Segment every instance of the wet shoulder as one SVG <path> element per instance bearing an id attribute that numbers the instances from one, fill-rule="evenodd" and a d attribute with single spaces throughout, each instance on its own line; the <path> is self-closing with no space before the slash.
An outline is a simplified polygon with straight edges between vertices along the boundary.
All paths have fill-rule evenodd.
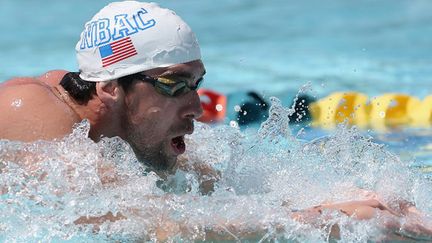
<path id="1" fill-rule="evenodd" d="M 52 87 L 58 85 L 62 79 L 68 72 L 69 71 L 63 70 L 51 70 L 38 77 L 37 79 Z"/>
<path id="2" fill-rule="evenodd" d="M 59 84 L 62 79 L 68 72 L 69 71 L 63 70 L 51 70 L 37 77 L 16 77 L 6 81 L 2 83 L 0 83 L 0 87 L 20 85 L 35 84 L 42 83 L 51 87 L 53 87 Z"/>
<path id="3" fill-rule="evenodd" d="M 63 137 L 71 132 L 73 124 L 79 122 L 79 118 L 66 103 L 61 100 L 54 92 L 52 88 L 45 84 L 34 79 L 28 79 L 24 82 L 20 82 L 16 85 L 0 85 L 0 138 L 25 141 L 32 141 L 40 139 L 49 140 Z"/>

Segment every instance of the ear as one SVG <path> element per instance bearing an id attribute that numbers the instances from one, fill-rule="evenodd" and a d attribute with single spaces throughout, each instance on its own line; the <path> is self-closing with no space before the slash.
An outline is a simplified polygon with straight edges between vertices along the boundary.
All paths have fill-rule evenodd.
<path id="1" fill-rule="evenodd" d="M 114 106 L 121 101 L 123 101 L 125 95 L 123 90 L 118 84 L 117 80 L 113 80 L 113 81 L 104 82 L 100 82 L 96 83 L 96 93 L 97 95 L 103 103 L 110 107 Z"/>

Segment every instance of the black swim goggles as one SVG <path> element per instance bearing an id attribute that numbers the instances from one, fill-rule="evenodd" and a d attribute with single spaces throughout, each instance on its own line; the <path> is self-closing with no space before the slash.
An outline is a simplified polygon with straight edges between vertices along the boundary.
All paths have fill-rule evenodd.
<path id="1" fill-rule="evenodd" d="M 197 90 L 203 81 L 203 77 L 196 81 L 195 85 L 191 86 L 189 84 L 187 81 L 178 79 L 163 77 L 151 77 L 147 75 L 140 73 L 136 73 L 138 74 L 133 74 L 133 78 L 142 81 L 150 83 L 154 86 L 157 92 L 165 96 L 175 97 L 180 96 L 189 92 L 193 90 Z"/>

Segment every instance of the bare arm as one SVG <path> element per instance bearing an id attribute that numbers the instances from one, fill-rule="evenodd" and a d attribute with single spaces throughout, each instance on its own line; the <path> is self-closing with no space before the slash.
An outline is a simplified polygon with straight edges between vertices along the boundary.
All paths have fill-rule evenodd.
<path id="1" fill-rule="evenodd" d="M 258 240 L 265 236 L 269 231 L 274 232 L 283 232 L 285 225 L 272 225 L 270 230 L 268 225 L 263 224 L 258 221 L 245 221 L 241 216 L 228 220 L 217 215 L 211 218 L 212 221 L 194 222 L 191 227 L 190 222 L 197 219 L 189 219 L 186 214 L 181 218 L 172 219 L 169 215 L 159 217 L 158 224 L 154 226 L 154 233 L 159 240 L 168 240 L 174 237 L 180 237 L 184 239 L 205 240 Z M 338 211 L 357 220 L 367 220 L 375 217 L 379 214 L 389 215 L 391 220 L 385 221 L 385 226 L 389 231 L 389 239 L 404 239 L 407 235 L 417 237 L 432 237 L 432 232 L 421 224 L 402 225 L 398 223 L 399 215 L 393 215 L 395 213 L 377 200 L 365 200 L 321 205 L 311 208 L 291 213 L 287 212 L 285 216 L 303 224 L 308 224 L 318 228 L 320 227 L 328 233 L 330 237 L 335 239 L 339 238 L 339 228 L 337 224 L 329 225 L 322 221 L 323 211 Z M 97 226 L 102 223 L 108 221 L 113 221 L 126 219 L 125 215 L 129 215 L 133 221 L 146 217 L 142 211 L 137 209 L 132 209 L 126 214 L 115 214 L 109 213 L 99 217 L 82 217 L 74 222 L 77 224 L 92 224 Z M 170 200 L 170 194 L 159 198 L 152 197 L 151 200 L 159 200 L 164 204 L 166 200 Z M 192 230 L 194 225 L 198 225 L 203 230 L 198 235 Z"/>

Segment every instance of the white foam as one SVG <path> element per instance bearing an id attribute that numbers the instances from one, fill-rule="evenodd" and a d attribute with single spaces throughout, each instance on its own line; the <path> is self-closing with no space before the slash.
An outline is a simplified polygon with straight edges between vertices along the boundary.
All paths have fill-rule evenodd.
<path id="1" fill-rule="evenodd" d="M 340 128 L 332 135 L 306 144 L 294 138 L 288 126 L 289 109 L 283 107 L 276 98 L 272 98 L 269 119 L 261 125 L 259 132 L 250 130 L 242 131 L 237 127 L 226 125 L 214 126 L 198 123 L 194 134 L 186 137 L 187 150 L 185 155 L 191 163 L 204 163 L 212 165 L 221 172 L 221 177 L 212 196 L 201 196 L 196 173 L 179 172 L 161 185 L 159 177 L 137 161 L 130 147 L 119 138 L 103 139 L 97 144 L 87 138 L 90 123 L 85 121 L 77 126 L 71 135 L 61 140 L 49 142 L 24 143 L 0 140 L 0 185 L 9 191 L 0 197 L 1 231 L 0 241 L 51 241 L 69 239 L 81 241 L 94 240 L 155 240 L 155 230 L 168 221 L 183 225 L 189 233 L 175 236 L 172 240 L 190 240 L 203 235 L 208 227 L 224 230 L 221 222 L 242 222 L 253 230 L 259 228 L 268 232 L 263 239 L 278 238 L 288 240 L 323 242 L 328 240 L 328 231 L 308 225 L 304 225 L 290 219 L 289 214 L 292 209 L 303 209 L 329 200 L 338 201 L 359 199 L 363 196 L 354 187 L 378 192 L 389 205 L 396 199 L 410 200 L 427 214 L 431 213 L 431 182 L 402 162 L 382 146 L 374 143 L 370 137 L 365 137 L 354 129 Z M 378 239 L 382 235 L 380 220 L 355 221 L 342 214 L 335 214 L 332 221 L 340 226 L 342 242 L 362 241 Z M 120 212 L 129 219 L 103 223 L 96 234 L 92 233 L 92 227 L 77 226 L 74 221 L 80 217 L 90 215 L 103 215 L 109 212 Z M 101 175 L 100 167 L 115 168 L 116 173 Z M 103 183 L 113 177 L 117 178 L 115 183 Z M 164 192 L 161 187 L 172 187 L 165 190 L 172 192 Z M 236 237 L 241 238 L 236 232 L 230 232 Z"/>

